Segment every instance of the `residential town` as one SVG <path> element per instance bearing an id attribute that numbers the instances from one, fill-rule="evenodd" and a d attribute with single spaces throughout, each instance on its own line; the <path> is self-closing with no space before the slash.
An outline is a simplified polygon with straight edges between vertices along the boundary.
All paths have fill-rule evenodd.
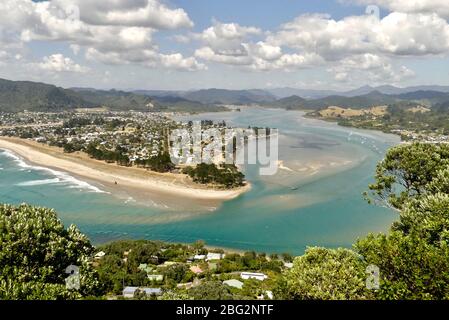
<path id="1" fill-rule="evenodd" d="M 227 172 L 234 177 L 224 184 L 225 188 L 243 185 L 243 177 L 236 174 L 238 170 L 234 165 L 229 165 L 229 160 L 235 164 L 237 145 L 242 146 L 245 140 L 243 136 L 237 139 L 232 129 L 228 127 L 225 122 L 215 123 L 211 121 L 203 121 L 199 123 L 187 122 L 179 122 L 172 119 L 175 114 L 171 113 L 129 112 L 105 112 L 55 113 L 25 112 L 12 114 L 8 113 L 0 113 L 0 136 L 15 137 L 32 140 L 50 146 L 62 148 L 65 153 L 83 152 L 95 159 L 130 167 L 135 166 L 158 172 L 184 173 L 183 169 L 188 169 L 186 173 L 190 175 L 196 182 L 221 184 L 222 177 L 207 179 L 197 179 L 197 173 L 194 168 L 197 163 L 207 162 L 211 167 L 202 168 L 210 175 L 221 176 Z M 188 143 L 181 146 L 175 145 L 171 135 L 175 131 L 193 133 L 192 142 L 179 135 L 180 143 Z M 246 135 L 247 140 L 258 134 L 258 130 L 246 129 L 251 133 Z M 213 148 L 216 143 L 226 146 L 226 150 L 231 150 L 231 156 L 225 154 L 225 147 Z M 220 132 L 218 138 L 209 132 Z M 186 149 L 192 152 L 192 156 L 186 156 Z M 193 140 L 199 141 L 195 146 Z M 173 158 L 178 160 L 173 164 Z"/>
<path id="2" fill-rule="evenodd" d="M 226 252 L 221 249 L 206 248 L 201 240 L 189 245 L 163 243 L 155 241 L 118 241 L 98 247 L 91 263 L 98 271 L 101 280 L 108 289 L 107 299 L 164 299 L 164 297 L 182 297 L 186 299 L 196 299 L 199 295 L 203 298 L 211 298 L 216 293 L 228 295 L 228 298 L 239 298 L 265 300 L 274 298 L 282 272 L 293 267 L 292 258 L 289 254 L 278 255 L 274 254 L 268 256 L 262 253 L 256 254 L 255 252 L 237 253 Z"/>

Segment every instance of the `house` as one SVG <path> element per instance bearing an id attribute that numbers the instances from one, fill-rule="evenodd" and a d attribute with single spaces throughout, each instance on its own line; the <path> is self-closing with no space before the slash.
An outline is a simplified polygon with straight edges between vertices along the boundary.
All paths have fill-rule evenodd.
<path id="1" fill-rule="evenodd" d="M 241 274 L 241 278 L 245 280 L 251 279 L 255 279 L 261 281 L 262 281 L 268 278 L 268 276 L 262 273 L 256 273 L 246 272 L 242 272 Z"/>
<path id="2" fill-rule="evenodd" d="M 289 269 L 293 268 L 293 263 L 284 262 L 284 267 Z"/>
<path id="3" fill-rule="evenodd" d="M 137 291 L 138 287 L 125 287 L 123 291 L 123 297 L 126 298 L 133 298 L 136 291 Z"/>
<path id="4" fill-rule="evenodd" d="M 220 260 L 223 259 L 224 255 L 225 254 L 219 253 L 208 253 L 206 259 L 208 261 L 216 260 Z"/>
<path id="5" fill-rule="evenodd" d="M 194 258 L 194 260 L 205 260 L 206 259 L 206 255 L 195 255 Z"/>
<path id="6" fill-rule="evenodd" d="M 134 298 L 134 296 L 137 290 L 144 292 L 147 296 L 156 295 L 161 295 L 162 293 L 162 289 L 160 288 L 149 288 L 129 287 L 125 287 L 123 291 L 123 297 L 126 298 L 130 298 L 128 299 Z"/>
<path id="7" fill-rule="evenodd" d="M 224 285 L 228 285 L 228 286 L 240 289 L 242 289 L 243 285 L 243 282 L 240 281 L 235 279 L 233 279 L 224 281 L 223 282 Z"/>

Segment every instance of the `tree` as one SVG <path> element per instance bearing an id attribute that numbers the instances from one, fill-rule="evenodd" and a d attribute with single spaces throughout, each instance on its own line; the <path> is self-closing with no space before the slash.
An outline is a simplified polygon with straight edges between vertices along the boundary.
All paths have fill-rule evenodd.
<path id="1" fill-rule="evenodd" d="M 387 235 L 370 235 L 364 239 L 357 242 L 356 249 L 363 256 L 367 263 L 375 265 L 380 269 L 380 289 L 374 293 L 377 299 L 397 300 L 410 299 L 449 299 L 449 247 L 447 242 L 442 242 L 437 246 L 430 244 L 415 234 L 404 235 L 403 232 L 395 231 Z"/>
<path id="2" fill-rule="evenodd" d="M 359 255 L 352 250 L 344 249 L 308 248 L 303 256 L 295 258 L 293 268 L 286 272 L 285 279 L 285 298 L 289 299 L 312 300 L 328 300 L 367 299 L 371 297 L 370 293 L 366 288 L 366 265 Z"/>
<path id="3" fill-rule="evenodd" d="M 176 264 L 167 268 L 164 272 L 164 273 L 166 280 L 172 280 L 177 283 L 186 282 L 193 280 L 194 275 L 185 264 Z"/>
<path id="4" fill-rule="evenodd" d="M 431 182 L 427 185 L 428 193 L 433 194 L 438 193 L 442 193 L 449 194 L 449 168 L 447 168 L 436 172 Z"/>
<path id="5" fill-rule="evenodd" d="M 429 185 L 435 177 L 436 173 L 449 167 L 449 145 L 443 144 L 415 143 L 411 145 L 400 145 L 389 150 L 384 160 L 379 163 L 376 170 L 375 183 L 370 185 L 371 197 L 365 194 L 369 202 L 380 201 L 390 207 L 397 209 L 401 209 L 405 202 L 411 199 L 427 194 Z"/>
<path id="6" fill-rule="evenodd" d="M 233 300 L 233 296 L 231 292 L 230 288 L 223 284 L 219 281 L 207 281 L 196 287 L 190 289 L 189 294 L 196 300 Z"/>
<path id="7" fill-rule="evenodd" d="M 409 202 L 401 212 L 399 221 L 395 222 L 392 227 L 392 231 L 400 231 L 405 235 L 409 235 L 413 234 L 426 243 L 438 246 L 443 242 L 449 243 L 449 194 L 437 193 L 439 194 L 425 196 L 421 199 L 414 199 Z"/>
<path id="8" fill-rule="evenodd" d="M 92 295 L 98 295 L 102 293 L 96 272 L 89 266 L 88 261 L 94 249 L 88 239 L 73 225 L 66 230 L 53 210 L 25 205 L 16 206 L 0 205 L 0 299 L 53 299 L 76 298 Z M 65 284 L 65 280 L 68 276 L 65 271 L 69 265 L 77 265 L 80 269 L 81 286 L 80 290 L 67 290 Z"/>

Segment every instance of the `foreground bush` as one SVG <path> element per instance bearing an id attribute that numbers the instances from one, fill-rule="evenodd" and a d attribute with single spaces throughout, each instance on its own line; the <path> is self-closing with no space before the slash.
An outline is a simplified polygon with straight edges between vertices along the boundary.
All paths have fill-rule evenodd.
<path id="1" fill-rule="evenodd" d="M 65 229 L 53 210 L 24 205 L 18 206 L 0 205 L 0 299 L 49 299 L 80 298 L 85 296 L 102 294 L 96 274 L 88 264 L 88 258 L 94 250 L 89 240 L 74 226 Z M 64 272 L 69 265 L 75 265 L 80 268 L 81 286 L 80 290 L 66 290 L 65 279 L 69 276 Z"/>

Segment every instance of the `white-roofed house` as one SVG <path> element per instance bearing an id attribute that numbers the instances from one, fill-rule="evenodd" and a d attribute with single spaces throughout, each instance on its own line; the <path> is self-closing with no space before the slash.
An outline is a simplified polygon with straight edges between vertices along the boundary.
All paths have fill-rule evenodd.
<path id="1" fill-rule="evenodd" d="M 206 259 L 206 255 L 195 255 L 194 258 L 194 260 L 205 260 Z"/>
<path id="2" fill-rule="evenodd" d="M 138 287 L 125 287 L 123 291 L 123 297 L 128 298 L 133 298 L 136 291 L 137 291 Z"/>
<path id="3" fill-rule="evenodd" d="M 148 288 L 130 287 L 125 287 L 123 291 L 123 297 L 126 298 L 134 298 L 135 294 L 138 291 L 143 292 L 147 295 L 145 296 L 157 295 L 161 295 L 162 293 L 162 289 L 160 288 Z"/>
<path id="4" fill-rule="evenodd" d="M 220 253 L 208 253 L 206 257 L 206 260 L 209 261 L 216 260 L 220 260 L 224 258 L 224 254 Z"/>
<path id="5" fill-rule="evenodd" d="M 240 276 L 241 276 L 242 279 L 246 280 L 251 279 L 255 279 L 261 281 L 262 281 L 268 278 L 268 276 L 262 273 L 256 273 L 246 272 L 242 272 Z"/>

